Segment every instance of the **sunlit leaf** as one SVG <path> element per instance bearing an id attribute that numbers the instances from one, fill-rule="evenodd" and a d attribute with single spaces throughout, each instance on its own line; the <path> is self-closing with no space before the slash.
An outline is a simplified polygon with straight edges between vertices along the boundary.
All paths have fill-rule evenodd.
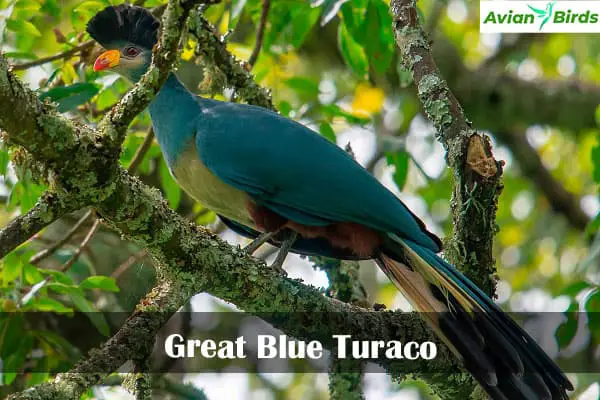
<path id="1" fill-rule="evenodd" d="M 17 20 L 13 19 L 6 20 L 6 27 L 7 29 L 19 34 L 28 35 L 35 37 L 40 37 L 41 33 L 34 24 L 28 21 L 21 19 Z"/>
<path id="2" fill-rule="evenodd" d="M 408 153 L 404 151 L 400 151 L 392 153 L 387 153 L 386 158 L 389 165 L 393 165 L 395 168 L 393 175 L 394 181 L 400 191 L 403 190 L 404 186 L 406 183 L 408 175 L 410 157 Z"/>
<path id="3" fill-rule="evenodd" d="M 394 34 L 392 30 L 392 19 L 387 6 L 382 0 L 370 0 L 368 6 L 365 21 L 366 38 L 363 44 L 370 63 L 375 71 L 382 74 L 386 72 L 392 61 L 395 51 Z"/>
<path id="4" fill-rule="evenodd" d="M 302 77 L 293 77 L 283 81 L 287 86 L 294 90 L 299 94 L 307 98 L 313 99 L 317 97 L 319 93 L 319 87 L 317 82 L 308 78 Z"/>
<path id="5" fill-rule="evenodd" d="M 577 304 L 572 303 L 568 310 L 565 314 L 566 314 L 567 320 L 564 322 L 557 328 L 555 336 L 556 336 L 559 346 L 562 349 L 567 347 L 571 342 L 575 336 L 577 329 L 579 318 L 579 313 L 577 309 Z"/>
<path id="6" fill-rule="evenodd" d="M 341 23 L 338 29 L 338 45 L 343 58 L 345 62 L 359 78 L 365 78 L 368 71 L 368 60 L 364 50 L 350 35 L 345 24 Z"/>
<path id="7" fill-rule="evenodd" d="M 335 133 L 333 129 L 329 123 L 324 122 L 320 124 L 319 129 L 320 134 L 327 139 L 333 143 L 336 143 L 336 137 Z"/>
<path id="8" fill-rule="evenodd" d="M 99 276 L 91 276 L 87 278 L 81 282 L 80 287 L 84 289 L 98 289 L 106 291 L 114 292 L 118 292 L 119 288 L 116 283 L 114 278 L 105 276 Z"/>

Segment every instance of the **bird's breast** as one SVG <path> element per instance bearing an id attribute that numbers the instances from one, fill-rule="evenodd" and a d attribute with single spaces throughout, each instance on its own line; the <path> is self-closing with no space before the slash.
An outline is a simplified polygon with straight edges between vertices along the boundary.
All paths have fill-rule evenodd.
<path id="1" fill-rule="evenodd" d="M 181 154 L 173 164 L 171 169 L 175 178 L 182 188 L 191 196 L 204 206 L 219 214 L 250 227 L 254 227 L 255 225 L 248 211 L 247 205 L 249 200 L 248 194 L 222 181 L 207 168 L 200 159 L 195 144 L 190 144 Z"/>

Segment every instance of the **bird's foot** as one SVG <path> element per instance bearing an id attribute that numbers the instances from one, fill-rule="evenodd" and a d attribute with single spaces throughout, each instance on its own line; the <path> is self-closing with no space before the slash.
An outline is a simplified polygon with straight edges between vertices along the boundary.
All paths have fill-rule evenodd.
<path id="1" fill-rule="evenodd" d="M 275 231 L 271 232 L 266 232 L 262 233 L 249 244 L 243 248 L 247 253 L 251 255 L 258 250 L 258 248 L 264 244 L 276 235 L 279 231 Z"/>
<path id="2" fill-rule="evenodd" d="M 293 231 L 289 231 L 286 236 L 274 261 L 269 267 L 287 277 L 287 272 L 283 268 L 283 264 L 290 250 L 297 238 L 297 232 Z"/>

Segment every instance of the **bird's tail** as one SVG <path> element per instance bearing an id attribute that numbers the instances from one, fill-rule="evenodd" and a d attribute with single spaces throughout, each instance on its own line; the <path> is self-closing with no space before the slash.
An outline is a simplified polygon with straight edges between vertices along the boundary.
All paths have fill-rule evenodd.
<path id="1" fill-rule="evenodd" d="M 556 400 L 569 399 L 565 390 L 573 390 L 571 383 L 557 366 L 525 331 L 521 328 L 472 282 L 451 265 L 430 250 L 415 243 L 391 235 L 391 242 L 385 246 L 384 254 L 376 261 L 380 267 L 404 295 L 416 311 L 420 312 L 434 331 L 450 348 L 494 400 L 535 400 L 548 399 Z"/>

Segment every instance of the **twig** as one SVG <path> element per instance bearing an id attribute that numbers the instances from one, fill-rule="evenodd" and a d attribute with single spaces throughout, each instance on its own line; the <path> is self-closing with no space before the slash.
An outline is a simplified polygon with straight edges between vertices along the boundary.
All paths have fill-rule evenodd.
<path id="1" fill-rule="evenodd" d="M 122 263 L 112 272 L 111 276 L 116 280 L 126 271 L 135 264 L 141 259 L 148 255 L 146 250 L 142 250 L 132 255 L 126 260 Z"/>
<path id="2" fill-rule="evenodd" d="M 100 219 L 96 219 L 94 223 L 84 239 L 80 244 L 69 260 L 58 269 L 60 272 L 64 272 L 68 271 L 88 245 L 91 239 L 98 228 L 100 223 Z M 20 299 L 19 304 L 20 306 L 25 304 L 32 298 L 48 283 L 53 279 L 54 275 L 48 275 L 45 279 L 33 285 L 29 291 Z M 93 213 L 90 210 L 83 218 L 78 221 L 77 228 L 79 228 L 87 219 Z M 53 247 L 52 252 L 47 253 L 37 260 L 37 262 L 49 255 L 60 246 Z M 72 229 L 72 232 L 70 236 L 78 229 Z M 41 253 L 38 253 L 35 257 Z"/>
<path id="3" fill-rule="evenodd" d="M 101 220 L 97 218 L 85 237 L 71 257 L 60 269 L 61 272 L 66 272 L 77 260 L 81 254 L 84 249 L 85 249 L 100 226 Z"/>
<path id="4" fill-rule="evenodd" d="M 85 213 L 67 233 L 67 234 L 47 248 L 39 252 L 30 258 L 29 263 L 36 265 L 45 258 L 51 255 L 59 248 L 63 246 L 66 242 L 70 240 L 72 236 L 76 233 L 92 214 L 91 209 Z"/>
<path id="5" fill-rule="evenodd" d="M 263 0 L 263 4 L 262 11 L 256 35 L 256 40 L 255 45 L 251 54 L 247 62 L 251 70 L 254 65 L 260 53 L 264 36 L 266 26 L 271 3 L 271 0 Z"/>
<path id="6" fill-rule="evenodd" d="M 145 155 L 150 148 L 152 144 L 154 137 L 154 132 L 152 128 L 150 128 L 144 140 L 137 150 L 130 164 L 126 170 L 130 173 L 134 173 L 137 169 L 141 163 Z"/>
<path id="7" fill-rule="evenodd" d="M 38 59 L 30 62 L 14 65 L 12 67 L 14 71 L 23 70 L 37 66 L 57 60 L 65 60 L 70 58 L 74 56 L 80 52 L 85 50 L 90 49 L 94 46 L 95 42 L 96 41 L 90 40 L 81 44 L 66 51 L 50 56 Z"/>

